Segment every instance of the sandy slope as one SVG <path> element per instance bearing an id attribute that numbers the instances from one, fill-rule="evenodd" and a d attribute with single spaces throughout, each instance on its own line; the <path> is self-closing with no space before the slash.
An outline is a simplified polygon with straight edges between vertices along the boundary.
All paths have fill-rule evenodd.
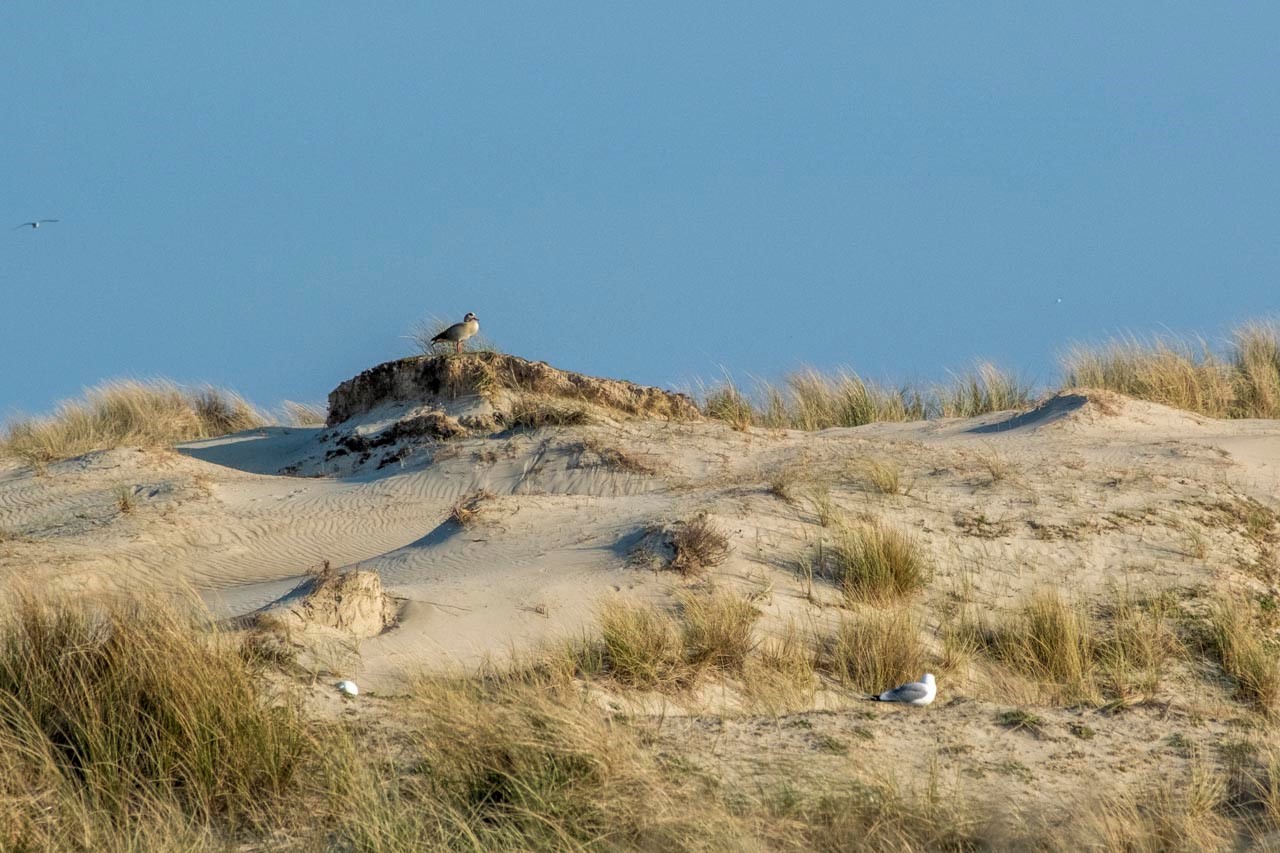
<path id="1" fill-rule="evenodd" d="M 283 597 L 322 562 L 377 571 L 400 607 L 398 627 L 336 649 L 331 667 L 361 681 L 367 714 L 394 713 L 376 694 L 394 693 L 406 671 L 467 666 L 583 629 L 607 595 L 667 600 L 687 586 L 679 576 L 640 565 L 631 556 L 648 526 L 706 510 L 730 533 L 735 552 L 709 579 L 751 593 L 763 613 L 761 630 L 828 624 L 841 615 L 835 591 L 818 581 L 811 597 L 797 560 L 819 537 L 816 497 L 826 493 L 841 511 L 873 515 L 917 534 L 935 561 L 934 578 L 916 605 L 935 650 L 943 619 L 965 607 L 996 614 L 1043 585 L 1098 605 L 1126 586 L 1148 593 L 1168 589 L 1185 601 L 1225 587 L 1278 596 L 1274 546 L 1280 530 L 1247 537 L 1238 519 L 1254 502 L 1280 510 L 1280 422 L 1210 420 L 1106 393 L 1060 394 L 1029 413 L 807 433 L 759 430 L 736 432 L 720 422 L 646 419 L 602 410 L 593 425 L 488 431 L 447 440 L 420 436 L 379 444 L 394 424 L 421 421 L 412 399 L 372 406 L 339 425 L 313 429 L 265 429 L 162 451 L 114 450 L 52 465 L 43 477 L 12 467 L 0 470 L 0 575 L 91 589 L 193 587 L 223 615 L 248 614 Z M 1175 774 L 1196 754 L 1213 755 L 1248 731 L 1249 713 L 1227 700 L 1229 688 L 1201 675 L 1165 678 L 1155 703 L 1119 716 L 1040 706 L 1041 732 L 1013 732 L 994 721 L 998 711 L 1026 700 L 955 672 L 940 682 L 939 701 L 927 712 L 871 706 L 844 695 L 818 693 L 807 713 L 743 714 L 732 683 L 692 696 L 601 696 L 601 701 L 638 712 L 655 727 L 654 742 L 686 762 L 751 782 L 838 779 L 851 768 L 890 768 L 899 775 L 940 771 L 1022 804 L 1073 797 L 1103 772 L 1109 783 Z M 865 474 L 868 459 L 900 465 L 905 494 L 881 495 Z M 465 528 L 449 518 L 453 504 L 483 491 L 477 523 Z M 768 488 L 779 472 L 789 472 L 790 501 Z M 331 691 L 315 688 L 318 705 L 337 703 Z M 681 716 L 689 710 L 725 711 L 726 716 Z M 1088 741 L 1075 734 L 1081 723 L 1097 734 Z M 459 417 L 479 404 L 462 399 Z"/>
<path id="2" fill-rule="evenodd" d="M 469 663 L 545 636 L 578 630 L 604 594 L 665 597 L 680 585 L 674 577 L 636 568 L 627 557 L 644 526 L 706 509 L 731 532 L 736 552 L 714 579 L 769 593 L 765 622 L 794 617 L 821 621 L 830 614 L 808 603 L 794 561 L 819 530 L 806 491 L 823 480 L 840 508 L 877 515 L 919 533 L 937 560 L 937 575 L 923 609 L 927 613 L 960 584 L 973 599 L 1001 608 L 1038 585 L 1053 584 L 1081 594 L 1100 594 L 1112 583 L 1185 587 L 1226 582 L 1219 567 L 1257 559 L 1249 540 L 1211 523 L 1216 504 L 1250 498 L 1275 506 L 1280 472 L 1280 423 L 1217 422 L 1108 394 L 1063 394 L 1026 415 L 800 432 L 735 432 L 720 423 L 617 419 L 591 426 L 547 428 L 436 443 L 412 459 L 337 476 L 276 476 L 282 468 L 323 474 L 323 462 L 299 469 L 300 460 L 321 459 L 326 429 L 272 428 L 184 446 L 177 453 L 121 449 L 60 463 L 44 477 L 13 469 L 0 473 L 0 527 L 10 534 L 0 548 L 0 572 L 43 572 L 65 583 L 97 587 L 189 583 L 225 614 L 243 614 L 276 600 L 321 561 L 376 570 L 404 607 L 401 627 L 362 645 L 363 677 L 384 680 L 401 664 Z M 872 489 L 858 468 L 865 459 L 891 460 L 902 467 L 909 494 L 885 497 Z M 447 518 L 453 503 L 482 490 L 492 493 L 476 526 L 465 530 Z M 765 488 L 770 473 L 785 467 L 795 471 L 797 500 L 784 502 Z M 1188 555 L 1186 524 L 1201 520 L 1214 560 Z M 584 444 L 621 450 L 652 474 L 609 465 Z M 360 422 L 374 435 L 390 421 L 382 410 Z M 134 497 L 131 512 L 120 512 L 117 492 L 123 485 Z M 1262 584 L 1245 573 L 1232 573 L 1231 582 Z"/>

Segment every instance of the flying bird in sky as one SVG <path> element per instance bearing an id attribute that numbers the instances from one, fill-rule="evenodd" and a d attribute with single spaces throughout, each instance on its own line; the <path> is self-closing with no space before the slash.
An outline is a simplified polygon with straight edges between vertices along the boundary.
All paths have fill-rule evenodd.
<path id="1" fill-rule="evenodd" d="M 16 230 L 26 228 L 38 229 L 42 224 L 59 222 L 59 219 L 38 219 L 40 220 L 28 221 L 16 226 L 12 230 Z"/>

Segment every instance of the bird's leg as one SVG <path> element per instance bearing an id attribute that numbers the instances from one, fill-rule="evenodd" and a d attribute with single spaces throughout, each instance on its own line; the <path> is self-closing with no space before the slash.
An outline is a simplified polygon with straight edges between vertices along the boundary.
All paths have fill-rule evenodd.
<path id="1" fill-rule="evenodd" d="M 459 354 L 461 353 L 461 341 L 457 341 L 456 344 L 456 353 Z"/>

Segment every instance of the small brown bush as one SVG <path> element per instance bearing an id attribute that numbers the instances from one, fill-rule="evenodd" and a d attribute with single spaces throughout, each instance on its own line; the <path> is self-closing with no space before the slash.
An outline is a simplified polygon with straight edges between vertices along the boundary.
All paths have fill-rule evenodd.
<path id="1" fill-rule="evenodd" d="M 704 512 L 676 525 L 671 537 L 671 544 L 674 549 L 674 555 L 669 567 L 684 574 L 696 574 L 723 563 L 733 551 L 727 533 Z"/>
<path id="2" fill-rule="evenodd" d="M 485 508 L 485 504 L 495 498 L 494 494 L 486 490 L 479 490 L 455 502 L 449 513 L 449 519 L 463 529 L 469 529 L 478 524 Z"/>

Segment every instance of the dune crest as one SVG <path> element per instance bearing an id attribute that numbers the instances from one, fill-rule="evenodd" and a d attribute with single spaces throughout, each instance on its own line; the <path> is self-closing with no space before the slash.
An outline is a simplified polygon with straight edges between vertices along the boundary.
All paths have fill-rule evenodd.
<path id="1" fill-rule="evenodd" d="M 484 397 L 497 412 L 508 411 L 515 398 L 526 393 L 593 405 L 628 415 L 662 419 L 699 420 L 701 416 L 695 403 L 686 395 L 624 381 L 587 376 L 497 352 L 481 352 L 462 355 L 415 356 L 378 365 L 342 383 L 329 394 L 329 427 L 388 404 L 431 401 L 452 402 L 465 397 Z"/>

